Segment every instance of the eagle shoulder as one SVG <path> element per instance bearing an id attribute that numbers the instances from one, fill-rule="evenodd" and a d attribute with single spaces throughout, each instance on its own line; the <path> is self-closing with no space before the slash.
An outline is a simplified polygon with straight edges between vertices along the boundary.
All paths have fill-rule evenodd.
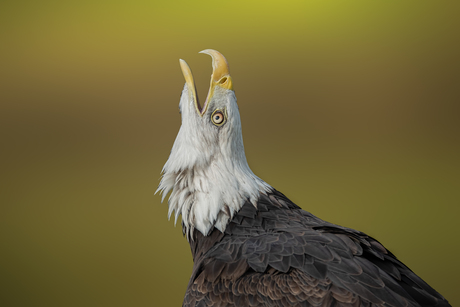
<path id="1" fill-rule="evenodd" d="M 281 193 L 276 190 L 267 195 L 261 194 L 256 207 L 247 202 L 233 218 L 223 233 L 214 228 L 207 237 L 196 231 L 191 242 L 192 253 L 194 257 L 194 268 L 186 293 L 183 306 L 344 306 L 450 306 L 444 298 L 416 275 L 376 240 L 361 232 L 324 221 L 297 206 Z"/>

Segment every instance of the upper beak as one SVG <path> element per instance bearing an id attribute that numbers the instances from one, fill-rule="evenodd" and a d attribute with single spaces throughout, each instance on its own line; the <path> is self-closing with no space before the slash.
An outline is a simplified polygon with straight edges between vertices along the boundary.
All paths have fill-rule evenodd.
<path id="1" fill-rule="evenodd" d="M 212 58 L 213 74 L 212 72 L 210 86 L 206 100 L 203 108 L 201 108 L 196 91 L 196 88 L 191 70 L 187 63 L 184 60 L 180 59 L 180 63 L 181 69 L 185 79 L 188 89 L 191 93 L 194 104 L 197 111 L 200 116 L 203 116 L 207 109 L 209 102 L 214 94 L 214 90 L 217 85 L 225 89 L 233 90 L 233 85 L 231 75 L 230 77 L 228 62 L 222 54 L 215 50 L 207 49 L 200 52 L 206 54 L 210 55 Z"/>

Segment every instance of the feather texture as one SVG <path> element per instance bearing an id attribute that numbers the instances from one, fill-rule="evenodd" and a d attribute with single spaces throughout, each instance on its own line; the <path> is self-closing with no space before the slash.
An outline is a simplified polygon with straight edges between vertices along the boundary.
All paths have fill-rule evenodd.
<path id="1" fill-rule="evenodd" d="M 183 304 L 184 307 L 201 306 L 261 306 L 389 306 L 398 307 L 421 306 L 450 306 L 445 299 L 403 264 L 377 241 L 361 232 L 326 222 L 303 210 L 277 191 L 274 190 L 266 195 L 261 194 L 256 208 L 248 201 L 232 219 L 223 233 L 215 228 L 206 237 L 196 230 L 190 243 L 194 261 L 194 266 Z"/>

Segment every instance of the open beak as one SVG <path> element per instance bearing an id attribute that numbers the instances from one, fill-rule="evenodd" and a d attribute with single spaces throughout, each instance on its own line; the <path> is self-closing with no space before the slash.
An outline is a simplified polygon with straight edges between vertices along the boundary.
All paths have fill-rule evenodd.
<path id="1" fill-rule="evenodd" d="M 200 53 L 209 54 L 212 58 L 213 74 L 212 72 L 210 86 L 206 100 L 203 107 L 200 106 L 192 73 L 190 68 L 184 60 L 180 59 L 180 63 L 181 69 L 185 79 L 188 89 L 192 96 L 197 113 L 201 116 L 206 112 L 209 102 L 214 94 L 215 87 L 219 86 L 225 89 L 233 90 L 232 78 L 230 77 L 228 62 L 222 54 L 215 50 L 207 49 L 200 52 Z"/>

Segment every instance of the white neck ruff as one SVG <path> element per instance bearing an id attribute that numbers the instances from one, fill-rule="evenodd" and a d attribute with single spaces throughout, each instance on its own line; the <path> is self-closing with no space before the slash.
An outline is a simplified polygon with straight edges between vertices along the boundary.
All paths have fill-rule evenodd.
<path id="1" fill-rule="evenodd" d="M 260 193 L 265 194 L 273 189 L 252 172 L 247 164 L 233 163 L 229 165 L 220 165 L 217 161 L 205 168 L 195 168 L 177 172 L 164 172 L 158 191 L 162 191 L 162 202 L 170 190 L 172 190 L 169 200 L 168 219 L 175 210 L 175 224 L 180 214 L 182 218 L 182 222 L 189 239 L 195 228 L 206 236 L 213 226 L 223 232 L 231 218 L 244 204 L 248 199 L 255 207 Z"/>

